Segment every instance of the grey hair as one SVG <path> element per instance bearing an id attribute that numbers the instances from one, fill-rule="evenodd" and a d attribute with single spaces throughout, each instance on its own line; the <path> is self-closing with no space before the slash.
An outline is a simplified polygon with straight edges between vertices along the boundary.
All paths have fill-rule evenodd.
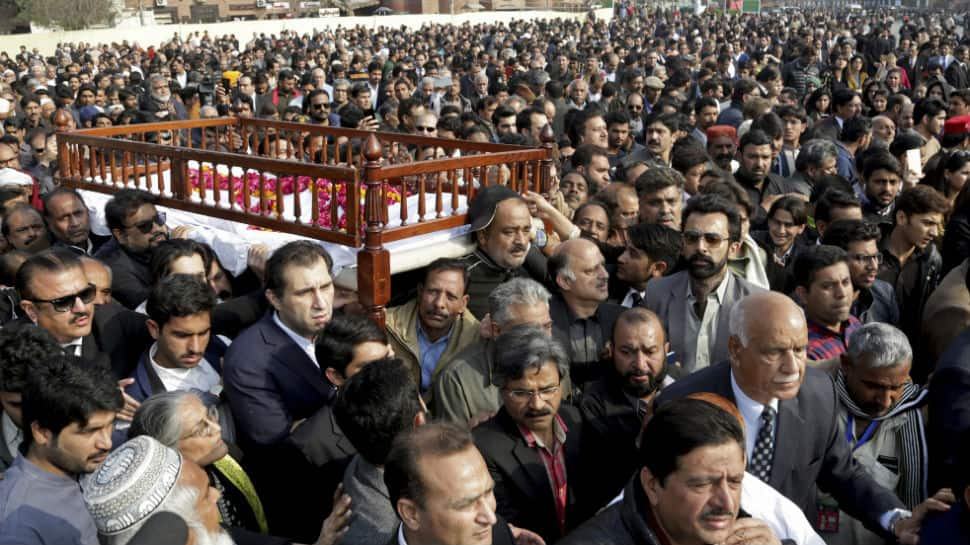
<path id="1" fill-rule="evenodd" d="M 482 81 L 488 82 L 489 80 L 487 74 L 483 71 L 477 74 L 475 78 L 475 83 Z"/>
<path id="2" fill-rule="evenodd" d="M 903 332 L 894 326 L 879 322 L 873 322 L 864 325 L 856 330 L 851 336 L 846 354 L 851 360 L 853 364 L 863 364 L 870 369 L 877 369 L 894 367 L 912 359 L 913 355 L 909 340 Z"/>
<path id="3" fill-rule="evenodd" d="M 338 78 L 333 81 L 332 87 L 343 86 L 347 86 L 348 90 L 351 85 L 351 81 L 345 78 Z"/>
<path id="4" fill-rule="evenodd" d="M 807 142 L 800 148 L 796 162 L 796 170 L 804 172 L 809 166 L 818 166 L 822 165 L 824 161 L 830 158 L 836 158 L 838 154 L 837 148 L 834 143 L 828 140 L 818 139 L 812 139 Z"/>
<path id="5" fill-rule="evenodd" d="M 513 305 L 535 306 L 541 303 L 548 304 L 551 295 L 546 288 L 534 280 L 526 278 L 515 278 L 501 284 L 492 290 L 488 297 L 489 310 L 492 321 L 502 329 L 515 318 L 511 309 Z"/>
<path id="6" fill-rule="evenodd" d="M 514 327 L 501 334 L 495 342 L 494 367 L 492 378 L 493 386 L 504 387 L 509 381 L 519 379 L 529 370 L 537 371 L 544 365 L 550 362 L 556 365 L 561 380 L 568 376 L 570 360 L 565 350 L 558 341 L 534 325 L 524 324 Z"/>
<path id="7" fill-rule="evenodd" d="M 168 447 L 177 449 L 177 444 L 183 433 L 182 425 L 178 413 L 180 407 L 188 396 L 196 396 L 190 391 L 170 391 L 154 395 L 143 401 L 134 415 L 127 437 L 132 438 L 141 435 L 148 435 Z"/>
<path id="8" fill-rule="evenodd" d="M 420 86 L 424 86 L 427 84 L 431 84 L 432 87 L 434 87 L 435 81 L 433 78 L 429 77 L 423 77 L 420 82 Z"/>

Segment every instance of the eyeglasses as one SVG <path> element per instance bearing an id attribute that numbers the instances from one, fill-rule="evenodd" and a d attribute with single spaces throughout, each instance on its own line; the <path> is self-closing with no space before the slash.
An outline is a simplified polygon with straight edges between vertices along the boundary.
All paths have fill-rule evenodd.
<path id="1" fill-rule="evenodd" d="M 415 126 L 415 129 L 420 132 L 424 132 L 429 133 L 436 131 L 436 127 L 422 126 Z"/>
<path id="2" fill-rule="evenodd" d="M 54 311 L 60 313 L 70 311 L 77 299 L 80 298 L 83 304 L 90 304 L 96 296 L 97 290 L 95 284 L 88 284 L 86 288 L 79 292 L 54 299 L 44 300 L 46 299 L 27 299 L 35 303 L 50 303 Z"/>
<path id="3" fill-rule="evenodd" d="M 685 244 L 692 245 L 696 245 L 702 238 L 708 246 L 719 246 L 728 238 L 717 233 L 713 233 L 707 232 L 703 233 L 696 231 L 686 231 L 682 233 L 682 237 Z"/>
<path id="4" fill-rule="evenodd" d="M 644 108 L 641 104 L 640 106 L 636 105 L 628 105 L 628 109 L 629 109 L 636 112 L 643 111 Z"/>
<path id="5" fill-rule="evenodd" d="M 505 389 L 505 392 L 511 397 L 517 401 L 522 402 L 531 402 L 534 397 L 538 396 L 538 398 L 545 401 L 549 400 L 560 391 L 560 385 L 555 385 L 536 390 Z"/>
<path id="6" fill-rule="evenodd" d="M 311 105 L 314 109 L 321 110 L 328 110 L 331 108 L 331 104 L 328 102 L 324 102 L 326 103 L 315 103 Z"/>
<path id="7" fill-rule="evenodd" d="M 154 225 L 163 226 L 166 222 L 166 214 L 163 212 L 157 212 L 154 217 L 127 227 L 125 228 L 134 228 L 143 234 L 147 234 L 151 232 Z"/>
<path id="8" fill-rule="evenodd" d="M 186 439 L 212 436 L 218 433 L 219 413 L 217 406 L 213 405 L 208 407 L 206 417 L 192 430 L 185 436 L 180 439 Z"/>
<path id="9" fill-rule="evenodd" d="M 881 264 L 883 260 L 883 256 L 880 252 L 876 254 L 854 254 L 850 256 L 852 260 L 860 264 L 873 263 L 877 265 Z"/>

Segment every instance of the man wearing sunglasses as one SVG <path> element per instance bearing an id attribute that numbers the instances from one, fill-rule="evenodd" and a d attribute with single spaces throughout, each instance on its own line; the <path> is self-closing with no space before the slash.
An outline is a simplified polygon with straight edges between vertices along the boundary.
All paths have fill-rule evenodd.
<path id="1" fill-rule="evenodd" d="M 113 238 L 100 249 L 96 256 L 112 269 L 113 274 L 112 287 L 114 299 L 130 309 L 134 309 L 143 301 L 147 299 L 150 292 L 152 276 L 150 270 L 151 250 L 169 237 L 165 214 L 155 208 L 156 197 L 152 194 L 138 189 L 124 189 L 117 192 L 105 207 L 105 216 Z"/>
<path id="2" fill-rule="evenodd" d="M 110 366 L 119 380 L 129 376 L 140 355 L 151 342 L 145 323 L 145 317 L 114 304 L 95 305 L 97 287 L 89 281 L 77 255 L 67 249 L 52 249 L 30 257 L 17 271 L 16 288 L 21 300 L 20 306 L 26 319 L 50 333 L 67 352 L 86 361 Z"/>
<path id="3" fill-rule="evenodd" d="M 688 200 L 682 216 L 683 256 L 687 266 L 685 270 L 669 276 L 650 281 L 647 285 L 643 305 L 658 315 L 668 328 L 668 339 L 671 350 L 681 355 L 681 364 L 684 374 L 690 373 L 727 358 L 728 320 L 734 305 L 747 295 L 765 290 L 729 272 L 727 266 L 731 248 L 739 243 L 741 236 L 741 220 L 736 206 L 721 197 L 712 195 L 699 195 Z"/>

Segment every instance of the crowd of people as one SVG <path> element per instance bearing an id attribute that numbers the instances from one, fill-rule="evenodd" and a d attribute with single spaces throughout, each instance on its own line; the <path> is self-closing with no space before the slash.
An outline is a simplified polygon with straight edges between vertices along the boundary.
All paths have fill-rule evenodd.
<path id="1" fill-rule="evenodd" d="M 786 10 L 758 16 L 692 15 L 617 2 L 614 17 L 323 31 L 311 35 L 177 36 L 157 45 L 64 43 L 48 58 L 29 48 L 0 56 L 0 433 L 0 542 L 17 544 L 276 543 L 427 545 L 512 544 L 955 544 L 970 540 L 970 78 L 970 33 L 948 12 Z M 58 130 L 228 116 L 252 117 L 433 136 L 432 155 L 451 153 L 443 138 L 537 146 L 554 139 L 552 171 L 547 191 L 518 193 L 497 179 L 477 192 L 466 213 L 473 253 L 457 259 L 429 253 L 414 288 L 400 282 L 382 328 L 365 316 L 352 294 L 334 285 L 331 255 L 316 241 L 250 247 L 246 272 L 233 276 L 191 227 L 170 225 L 154 194 L 138 189 L 117 190 L 102 210 L 111 236 L 95 235 L 84 194 L 58 183 Z M 276 135 L 273 151 L 230 131 L 206 145 L 225 151 L 293 158 L 309 147 Z M 385 160 L 424 160 L 427 149 L 410 145 Z M 179 145 L 192 135 L 158 130 L 157 142 Z"/>

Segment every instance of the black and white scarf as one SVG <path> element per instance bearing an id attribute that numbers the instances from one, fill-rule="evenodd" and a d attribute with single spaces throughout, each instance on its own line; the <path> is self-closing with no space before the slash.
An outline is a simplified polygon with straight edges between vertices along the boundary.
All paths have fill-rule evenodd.
<path id="1" fill-rule="evenodd" d="M 900 470 L 899 497 L 908 508 L 912 509 L 927 497 L 927 479 L 928 457 L 926 445 L 925 426 L 920 408 L 927 400 L 928 390 L 912 383 L 907 386 L 897 402 L 886 415 L 874 418 L 857 407 L 848 393 L 843 374 L 840 370 L 835 379 L 836 391 L 842 404 L 853 417 L 879 422 L 899 417 L 904 418 L 905 422 L 898 428 L 897 437 L 901 449 Z"/>

